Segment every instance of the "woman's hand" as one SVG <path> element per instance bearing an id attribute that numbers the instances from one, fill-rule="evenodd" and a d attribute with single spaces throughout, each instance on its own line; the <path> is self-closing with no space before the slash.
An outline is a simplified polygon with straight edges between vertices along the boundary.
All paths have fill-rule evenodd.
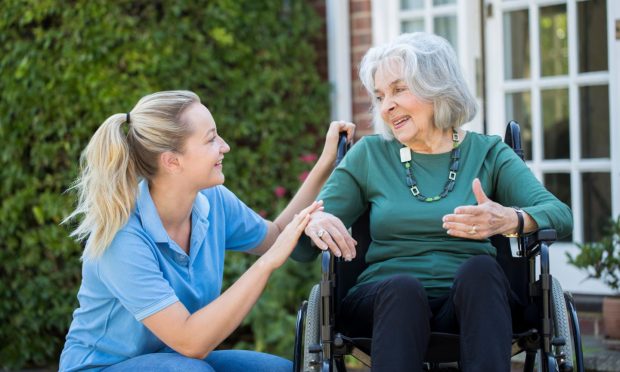
<path id="1" fill-rule="evenodd" d="M 339 137 L 340 132 L 347 132 L 347 143 L 352 141 L 356 126 L 352 123 L 343 121 L 331 121 L 326 137 L 325 144 L 321 156 L 321 158 L 328 162 L 331 166 L 335 162 Z"/>
<path id="2" fill-rule="evenodd" d="M 315 244 L 319 249 L 324 250 L 330 249 L 336 257 L 343 257 L 348 261 L 352 260 L 356 255 L 355 245 L 358 243 L 350 236 L 348 231 L 340 219 L 329 213 L 318 211 L 311 216 L 311 220 L 305 229 L 305 233 Z"/>
<path id="3" fill-rule="evenodd" d="M 291 254 L 299 238 L 310 220 L 310 215 L 323 209 L 323 201 L 314 201 L 311 205 L 300 211 L 300 213 L 295 215 L 291 222 L 287 224 L 274 243 L 268 250 L 267 252 L 262 255 L 261 260 L 269 265 L 274 270 L 282 265 Z"/>
<path id="4" fill-rule="evenodd" d="M 511 233 L 516 231 L 518 224 L 518 218 L 513 208 L 503 206 L 489 199 L 484 192 L 478 178 L 472 182 L 472 189 L 478 203 L 476 206 L 460 206 L 455 209 L 453 214 L 448 214 L 443 217 L 443 227 L 449 235 L 462 238 L 482 240 L 494 235 L 499 234 Z"/>

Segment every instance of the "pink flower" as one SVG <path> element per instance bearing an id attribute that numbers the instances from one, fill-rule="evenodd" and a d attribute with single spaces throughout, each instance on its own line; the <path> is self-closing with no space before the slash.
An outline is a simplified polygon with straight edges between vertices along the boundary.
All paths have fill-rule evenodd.
<path id="1" fill-rule="evenodd" d="M 308 164 L 312 164 L 316 161 L 318 157 L 317 154 L 313 153 L 308 153 L 310 154 L 305 154 L 301 156 L 300 155 L 300 160 L 304 163 Z"/>
<path id="2" fill-rule="evenodd" d="M 266 218 L 267 216 L 267 211 L 265 210 L 260 210 L 258 213 L 261 217 Z"/>
<path id="3" fill-rule="evenodd" d="M 298 177 L 298 178 L 300 182 L 304 182 L 308 176 L 309 175 L 309 171 L 305 171 L 301 173 Z"/>
<path id="4" fill-rule="evenodd" d="M 281 198 L 284 197 L 287 191 L 283 186 L 277 186 L 274 191 L 275 194 L 277 198 Z"/>

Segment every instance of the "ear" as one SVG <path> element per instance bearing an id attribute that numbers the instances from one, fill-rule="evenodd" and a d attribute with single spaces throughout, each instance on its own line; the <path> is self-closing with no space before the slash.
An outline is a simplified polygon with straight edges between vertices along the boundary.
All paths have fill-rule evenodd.
<path id="1" fill-rule="evenodd" d="M 167 173 L 174 174 L 178 173 L 181 169 L 180 161 L 178 156 L 179 155 L 175 153 L 170 151 L 166 151 L 161 153 L 159 157 L 159 161 L 161 169 Z"/>

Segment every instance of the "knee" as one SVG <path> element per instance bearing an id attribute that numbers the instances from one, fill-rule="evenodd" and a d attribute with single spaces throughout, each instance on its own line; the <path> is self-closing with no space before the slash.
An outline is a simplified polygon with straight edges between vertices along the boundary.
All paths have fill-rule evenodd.
<path id="1" fill-rule="evenodd" d="M 378 294 L 375 298 L 375 307 L 379 304 L 390 304 L 405 308 L 410 308 L 419 304 L 427 303 L 427 298 L 425 290 L 420 281 L 411 275 L 399 274 L 390 277 L 380 282 L 378 290 Z"/>
<path id="2" fill-rule="evenodd" d="M 425 295 L 425 291 L 423 286 L 419 280 L 412 276 L 405 274 L 399 274 L 390 277 L 382 281 L 380 285 L 380 293 L 387 294 L 392 294 L 396 296 L 416 296 Z"/>
<path id="3" fill-rule="evenodd" d="M 473 257 L 472 257 L 463 263 L 459 268 L 456 275 L 456 279 L 461 279 L 475 281 L 478 283 L 488 280 L 500 278 L 504 275 L 503 271 L 495 258 L 487 255 L 478 255 Z"/>

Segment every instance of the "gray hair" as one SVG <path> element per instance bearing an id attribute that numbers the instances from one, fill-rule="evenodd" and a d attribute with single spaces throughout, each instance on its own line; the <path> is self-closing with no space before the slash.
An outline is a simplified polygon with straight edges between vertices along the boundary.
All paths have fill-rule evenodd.
<path id="1" fill-rule="evenodd" d="M 374 78 L 378 68 L 385 68 L 393 71 L 397 68 L 399 73 L 414 95 L 433 104 L 434 108 L 434 125 L 440 129 L 456 128 L 472 120 L 477 111 L 477 103 L 466 84 L 459 65 L 455 51 L 444 38 L 429 33 L 418 32 L 403 34 L 387 44 L 371 48 L 362 59 L 359 70 L 360 78 L 364 86 L 373 98 L 374 122 L 383 124 L 378 127 L 384 138 L 389 140 L 394 138 L 391 128 L 382 120 L 377 110 L 378 102 L 374 97 L 375 91 Z"/>

